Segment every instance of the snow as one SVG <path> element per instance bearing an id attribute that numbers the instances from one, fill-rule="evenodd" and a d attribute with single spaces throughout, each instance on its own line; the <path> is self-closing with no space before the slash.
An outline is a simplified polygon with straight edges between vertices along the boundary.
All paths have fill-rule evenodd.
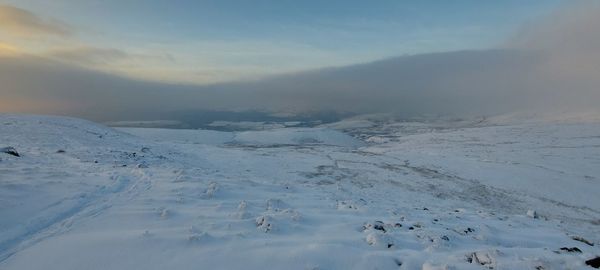
<path id="1" fill-rule="evenodd" d="M 329 129 L 319 128 L 287 128 L 283 129 L 279 129 L 266 131 L 250 131 L 240 132 L 236 134 L 234 141 L 240 144 L 265 146 L 274 145 L 299 145 L 312 144 L 336 146 L 354 147 L 363 146 L 362 142 L 348 135 L 341 132 Z"/>
<path id="2" fill-rule="evenodd" d="M 139 136 L 159 142 L 164 141 L 175 142 L 183 144 L 197 144 L 220 145 L 232 142 L 234 139 L 234 133 L 221 131 L 207 130 L 177 129 L 147 128 L 118 128 L 118 130 L 135 135 Z"/>
<path id="3" fill-rule="evenodd" d="M 586 269 L 585 261 L 600 255 L 600 195 L 600 126 L 599 122 L 455 123 L 382 122 L 359 120 L 315 128 L 279 128 L 255 131 L 230 132 L 144 128 L 110 128 L 75 118 L 23 115 L 0 115 L 0 148 L 13 147 L 21 157 L 0 153 L 0 269 L 466 269 Z"/>
<path id="4" fill-rule="evenodd" d="M 152 121 L 120 121 L 110 122 L 104 123 L 107 125 L 113 127 L 144 127 L 148 128 L 157 127 L 171 127 L 175 128 L 179 127 L 184 126 L 184 123 L 180 121 L 174 120 L 156 120 Z"/>
<path id="5" fill-rule="evenodd" d="M 207 126 L 218 128 L 222 128 L 238 130 L 261 130 L 268 129 L 281 128 L 286 125 L 279 123 L 267 123 L 263 122 L 243 121 L 239 122 L 225 121 L 214 121 Z"/>
<path id="6" fill-rule="evenodd" d="M 119 130 L 132 134 L 158 141 L 167 141 L 188 144 L 197 144 L 220 145 L 226 144 L 235 145 L 267 146 L 290 145 L 323 145 L 353 147 L 358 147 L 365 144 L 361 141 L 339 131 L 323 128 L 280 128 L 263 131 L 253 131 L 231 132 L 208 130 L 180 130 L 168 129 L 146 128 L 119 128 Z"/>

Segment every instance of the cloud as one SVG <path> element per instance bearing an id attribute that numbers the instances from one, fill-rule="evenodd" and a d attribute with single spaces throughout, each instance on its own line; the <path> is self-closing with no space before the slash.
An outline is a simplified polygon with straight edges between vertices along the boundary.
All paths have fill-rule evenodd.
<path id="1" fill-rule="evenodd" d="M 466 51 L 401 57 L 348 67 L 325 69 L 273 77 L 259 81 L 218 84 L 207 86 L 181 85 L 140 81 L 111 75 L 41 58 L 29 57 L 0 58 L 0 81 L 4 82 L 0 95 L 4 100 L 17 99 L 21 100 L 30 99 L 34 105 L 46 102 L 67 104 L 59 111 L 49 109 L 48 113 L 64 113 L 104 121 L 115 120 L 158 119 L 178 111 L 215 110 L 235 111 L 254 110 L 276 113 L 299 114 L 320 113 L 328 111 L 353 114 L 387 112 L 406 117 L 429 115 L 450 115 L 455 116 L 478 115 L 492 115 L 532 107 L 542 108 L 550 102 L 564 101 L 555 92 L 562 93 L 563 86 L 577 86 L 574 82 L 557 82 L 535 73 L 540 64 L 544 63 L 544 56 L 540 54 L 510 50 L 489 50 L 485 51 Z M 584 93 L 579 88 L 568 90 L 577 100 L 597 101 L 599 97 Z"/>
<path id="2" fill-rule="evenodd" d="M 17 47 L 6 43 L 0 42 L 0 56 L 16 56 L 22 54 L 22 51 L 18 48 Z"/>
<path id="3" fill-rule="evenodd" d="M 143 119 L 154 120 L 165 114 L 177 111 L 202 108 L 205 104 L 216 101 L 206 96 L 202 87 L 143 81 L 119 76 L 47 58 L 27 55 L 16 57 L 0 57 L 0 101 L 0 112 L 28 112 L 69 115 L 100 121 L 135 120 Z"/>
<path id="4" fill-rule="evenodd" d="M 255 104 L 261 104 L 263 109 L 299 111 L 332 110 L 359 113 L 392 112 L 405 116 L 428 114 L 447 115 L 487 115 L 505 113 L 517 110 L 557 111 L 570 110 L 597 110 L 600 99 L 600 31 L 600 2 L 582 1 L 575 5 L 565 6 L 556 12 L 523 27 L 504 45 L 498 49 L 427 54 L 395 58 L 353 66 L 320 70 L 277 77 L 254 83 L 225 86 L 221 92 L 231 88 L 255 93 L 245 101 L 254 99 Z"/>
<path id="5" fill-rule="evenodd" d="M 574 5 L 565 7 L 543 19 L 525 26 L 512 38 L 507 42 L 506 47 L 515 49 L 541 52 L 548 56 L 544 71 L 567 80 L 573 80 L 577 79 L 584 80 L 596 79 L 600 74 L 600 30 L 600 2 L 594 1 L 580 1 Z"/>
<path id="6" fill-rule="evenodd" d="M 300 114 L 320 112 L 365 113 L 392 113 L 405 117 L 428 115 L 462 116 L 473 115 L 492 115 L 527 110 L 556 111 L 597 109 L 600 101 L 600 70 L 598 58 L 600 46 L 594 45 L 598 37 L 600 10 L 591 8 L 565 10 L 526 27 L 499 49 L 437 53 L 398 57 L 369 63 L 335 68 L 328 68 L 271 77 L 258 80 L 216 84 L 205 86 L 183 85 L 149 82 L 119 77 L 43 58 L 29 57 L 0 57 L 0 100 L 12 100 L 29 100 L 33 104 L 64 104 L 59 112 L 103 121 L 167 119 L 177 111 L 212 110 L 242 111 L 255 110 L 283 114 Z M 118 57 L 119 53 L 92 49 L 102 57 Z M 83 55 L 93 54 L 83 49 Z"/>
<path id="7" fill-rule="evenodd" d="M 130 57 L 130 55 L 122 50 L 110 48 L 101 48 L 85 46 L 77 46 L 79 47 L 74 47 L 55 49 L 48 51 L 44 55 L 54 59 L 78 64 L 89 65 L 104 65 L 112 63 L 116 61 L 122 60 Z"/>
<path id="8" fill-rule="evenodd" d="M 0 5 L 0 33 L 3 32 L 11 35 L 28 37 L 37 36 L 59 36 L 63 37 L 71 34 L 70 28 L 63 23 L 55 20 L 50 20 L 44 19 L 26 10 L 7 5 Z"/>
<path id="9" fill-rule="evenodd" d="M 401 116 L 434 115 L 475 115 L 499 113 L 535 103 L 536 89 L 545 87 L 536 85 L 535 80 L 531 80 L 529 76 L 543 59 L 539 54 L 508 50 L 481 50 L 426 54 L 393 58 L 370 63 L 337 68 L 331 68 L 274 77 L 260 81 L 218 85 L 215 90 L 218 99 L 230 102 L 213 103 L 221 109 L 228 107 L 294 113 L 333 111 L 345 113 L 370 113 L 391 112 Z M 225 93 L 232 94 L 228 99 Z"/>
<path id="10" fill-rule="evenodd" d="M 600 33 L 597 29 L 600 24 L 600 2 L 596 1 L 578 1 L 577 4 L 566 6 L 541 19 L 525 25 L 507 42 L 507 47 L 526 49 L 530 49 L 541 50 L 555 53 L 561 51 L 568 51 L 569 53 L 586 52 L 597 52 L 600 48 Z"/>

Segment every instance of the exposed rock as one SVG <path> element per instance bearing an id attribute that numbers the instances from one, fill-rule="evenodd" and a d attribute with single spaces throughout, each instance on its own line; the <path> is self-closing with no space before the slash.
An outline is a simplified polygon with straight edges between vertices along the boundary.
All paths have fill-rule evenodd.
<path id="1" fill-rule="evenodd" d="M 385 224 L 381 221 L 376 221 L 372 224 L 370 223 L 366 223 L 362 226 L 362 230 L 365 231 L 371 229 L 381 231 L 385 233 L 387 231 L 385 228 L 386 224 Z"/>
<path id="2" fill-rule="evenodd" d="M 560 250 L 572 253 L 573 252 L 582 253 L 582 252 L 579 248 L 575 247 L 567 248 L 569 247 L 563 247 L 561 248 L 560 249 Z"/>
<path id="3" fill-rule="evenodd" d="M 586 244 L 590 246 L 594 246 L 594 243 L 582 237 L 578 236 L 572 236 L 571 238 L 576 241 L 578 241 Z"/>
<path id="4" fill-rule="evenodd" d="M 140 168 L 147 168 L 149 167 L 147 163 L 143 162 L 136 165 L 138 166 L 135 167 Z"/>
<path id="5" fill-rule="evenodd" d="M 0 148 L 0 153 L 3 153 L 11 155 L 18 157 L 20 157 L 20 155 L 16 150 L 15 148 L 11 147 L 2 147 L 4 148 Z"/>
<path id="6" fill-rule="evenodd" d="M 267 216 L 260 216 L 255 220 L 256 222 L 257 228 L 266 233 L 271 231 L 273 228 L 269 217 Z"/>
<path id="7" fill-rule="evenodd" d="M 384 223 L 381 221 L 375 221 L 375 223 L 373 225 L 373 229 L 378 230 L 385 232 L 386 232 L 385 228 L 384 227 Z"/>
<path id="8" fill-rule="evenodd" d="M 528 210 L 527 212 L 527 216 L 531 218 L 538 219 L 539 217 L 536 211 L 534 210 Z"/>
<path id="9" fill-rule="evenodd" d="M 586 261 L 585 263 L 590 266 L 594 268 L 600 268 L 600 256 L 598 257 L 596 257 L 592 259 Z"/>
<path id="10" fill-rule="evenodd" d="M 480 264 L 481 265 L 491 267 L 495 264 L 495 260 L 493 256 L 488 252 L 477 251 L 467 255 L 467 262 L 472 263 Z"/>
<path id="11" fill-rule="evenodd" d="M 375 232 L 372 232 L 367 235 L 365 240 L 369 245 L 374 246 L 390 248 L 394 247 L 394 242 L 392 238 L 391 238 L 386 234 L 379 233 Z"/>

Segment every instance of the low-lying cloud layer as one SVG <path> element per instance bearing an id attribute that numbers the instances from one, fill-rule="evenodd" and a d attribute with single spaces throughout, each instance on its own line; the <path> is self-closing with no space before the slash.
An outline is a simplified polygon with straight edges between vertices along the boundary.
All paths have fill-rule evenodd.
<path id="1" fill-rule="evenodd" d="M 305 113 L 331 111 L 350 113 L 369 113 L 390 112 L 402 116 L 433 115 L 490 115 L 532 109 L 545 111 L 598 109 L 600 98 L 600 31 L 600 4 L 589 3 L 584 6 L 579 6 L 564 10 L 536 23 L 526 26 L 500 49 L 438 53 L 400 57 L 353 66 L 323 69 L 258 80 L 202 86 L 178 85 L 138 81 L 92 71 L 37 57 L 0 57 L 0 81 L 3 85 L 0 89 L 0 111 L 17 111 L 5 105 L 8 100 L 26 100 L 18 110 L 78 115 L 98 120 L 132 120 L 151 117 L 162 119 L 161 115 L 176 111 L 207 109 L 236 111 L 247 110 L 258 110 L 276 113 Z M 112 57 L 114 52 L 101 52 L 100 57 Z M 48 104 L 40 110 L 39 103 Z"/>

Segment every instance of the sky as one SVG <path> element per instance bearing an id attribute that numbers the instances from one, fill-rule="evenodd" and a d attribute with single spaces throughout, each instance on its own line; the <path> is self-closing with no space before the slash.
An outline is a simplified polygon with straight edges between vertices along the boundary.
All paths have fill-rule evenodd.
<path id="1" fill-rule="evenodd" d="M 207 110 L 232 112 L 257 111 L 275 115 L 303 115 L 333 112 L 348 115 L 356 114 L 391 113 L 401 117 L 428 116 L 489 116 L 529 110 L 557 113 L 568 111 L 591 111 L 600 117 L 600 14 L 600 1 L 376 1 L 166 1 L 66 1 L 0 0 L 0 112 L 17 112 L 70 115 L 98 121 L 143 120 L 174 120 Z"/>
<path id="2" fill-rule="evenodd" d="M 561 4 L 556 0 L 534 1 L 479 1 L 475 0 L 439 1 L 366 1 L 342 0 L 320 1 L 259 0 L 255 1 L 142 0 L 0 0 L 0 19 L 5 26 L 20 21 L 22 26 L 0 27 L 0 43 L 2 47 L 19 49 L 26 53 L 44 56 L 111 73 L 135 78 L 180 83 L 207 84 L 236 80 L 261 78 L 269 75 L 301 71 L 315 68 L 356 64 L 401 55 L 485 48 L 492 47 L 506 39 L 518 26 L 549 12 Z"/>

